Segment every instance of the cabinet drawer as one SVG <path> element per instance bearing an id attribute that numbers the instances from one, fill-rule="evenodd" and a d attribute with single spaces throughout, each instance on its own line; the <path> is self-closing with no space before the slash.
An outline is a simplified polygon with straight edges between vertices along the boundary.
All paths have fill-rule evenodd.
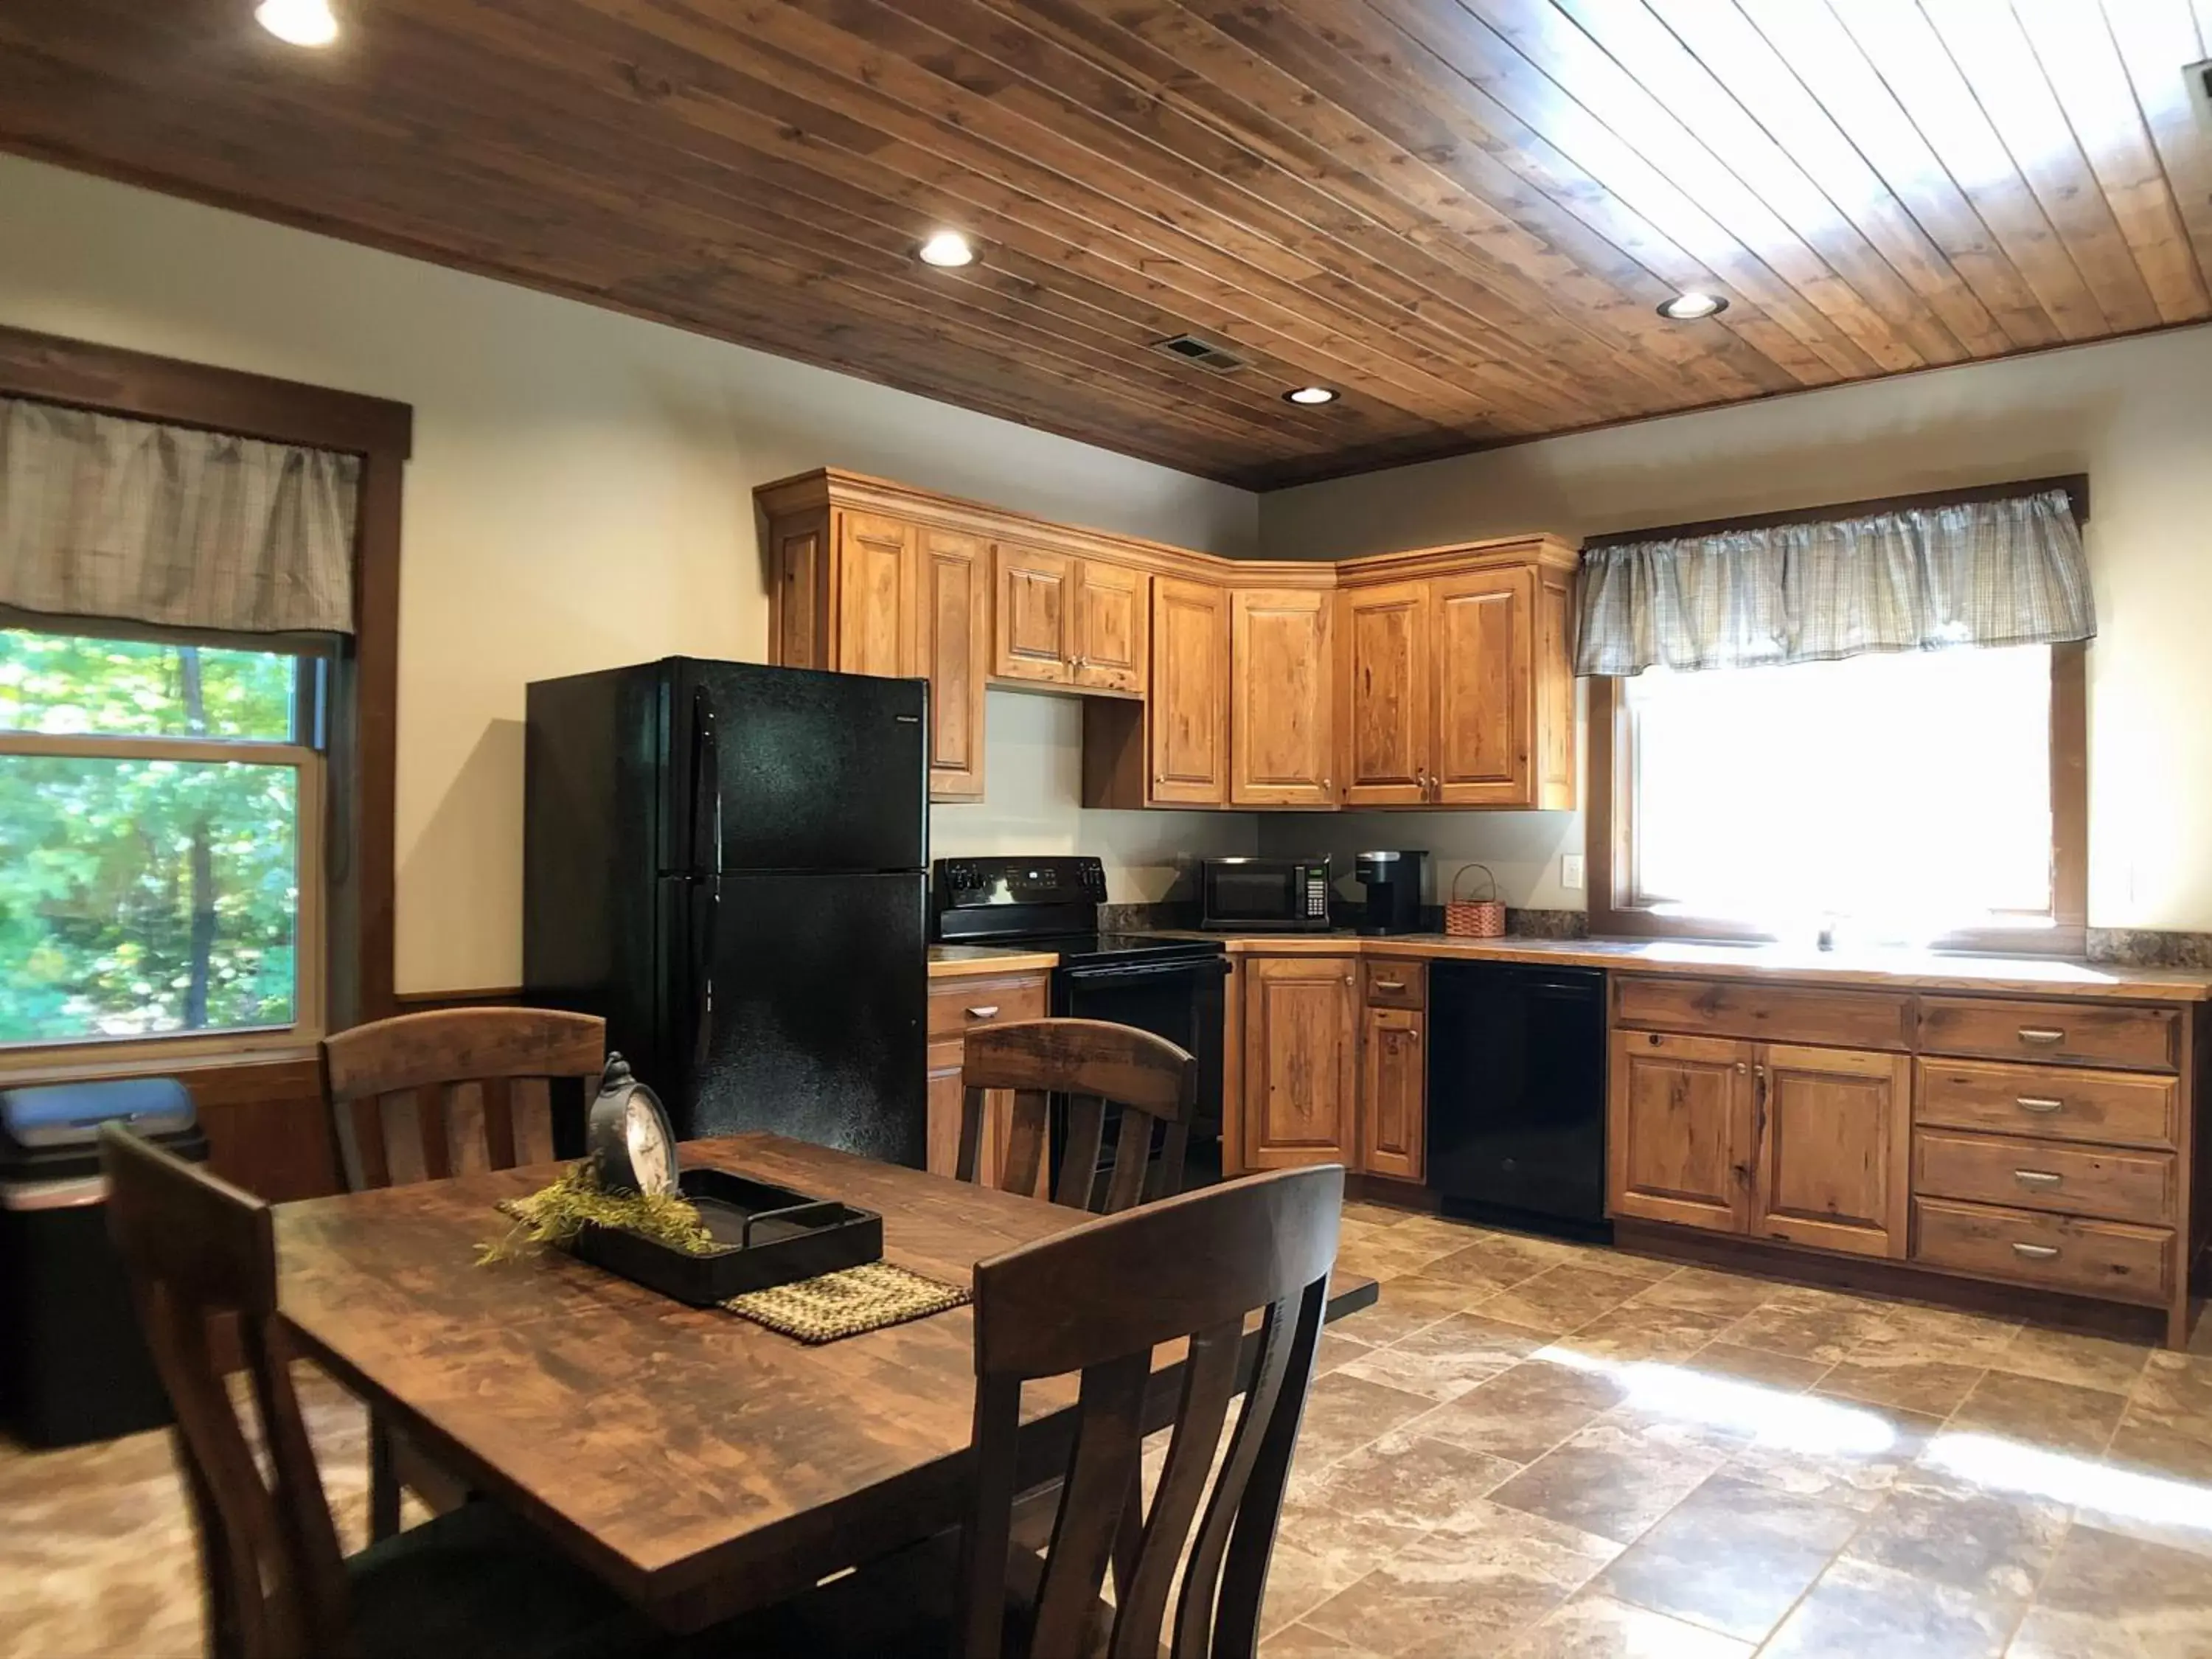
<path id="1" fill-rule="evenodd" d="M 2172 1079 L 2076 1068 L 1923 1058 L 1919 1063 L 1917 1121 L 1920 1125 L 2170 1149 L 2177 1145 L 2179 1084 Z"/>
<path id="2" fill-rule="evenodd" d="M 1423 1010 L 1425 1006 L 1426 963 L 1409 960 L 1380 960 L 1365 963 L 1364 972 L 1365 1003 L 1370 1006 Z"/>
<path id="3" fill-rule="evenodd" d="M 2160 1304 L 2169 1298 L 2174 1253 L 2172 1231 L 2110 1221 L 2085 1220 L 2024 1211 L 1929 1199 L 1915 1200 L 1915 1261 L 1967 1273 L 2022 1282 L 2113 1299 Z"/>
<path id="4" fill-rule="evenodd" d="M 1910 999 L 1902 994 L 1839 991 L 1765 985 L 1756 981 L 1714 981 L 1620 974 L 1614 975 L 1615 1023 L 1621 1025 L 1781 1042 L 1898 1051 L 1911 1048 Z"/>
<path id="5" fill-rule="evenodd" d="M 2170 1154 L 2069 1146 L 2051 1142 L 1923 1132 L 1915 1137 L 1913 1189 L 1917 1194 L 2155 1224 L 2172 1223 L 2176 1214 L 2176 1159 Z"/>
<path id="6" fill-rule="evenodd" d="M 1046 980 L 1039 975 L 997 978 L 965 977 L 945 981 L 929 990 L 927 1033 L 930 1038 L 957 1036 L 988 1025 L 1044 1018 L 1047 1013 Z"/>
<path id="7" fill-rule="evenodd" d="M 2107 1066 L 2130 1069 L 2173 1072 L 2179 1068 L 2179 1015 L 2166 1009 L 1930 996 L 1921 1000 L 1918 1044 L 1924 1052 L 2030 1060 L 2047 1064 Z"/>

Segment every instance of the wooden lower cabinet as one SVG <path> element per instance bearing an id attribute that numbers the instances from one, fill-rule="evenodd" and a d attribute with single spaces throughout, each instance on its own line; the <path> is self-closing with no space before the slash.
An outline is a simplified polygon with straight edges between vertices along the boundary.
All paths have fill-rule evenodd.
<path id="1" fill-rule="evenodd" d="M 1608 1206 L 1612 1214 L 1726 1232 L 1745 1232 L 1751 1216 L 1750 1156 L 1753 1137 L 1751 1064 L 1755 1045 L 1736 1040 L 1637 1031 L 1616 1031 L 1613 1036 L 1608 1087 Z"/>
<path id="2" fill-rule="evenodd" d="M 966 1032 L 1012 1021 L 1043 1018 L 1048 1011 L 1047 979 L 1042 973 L 1005 975 L 958 976 L 933 981 L 929 990 L 927 1065 L 926 1168 L 931 1174 L 956 1175 L 963 1108 L 962 1068 Z M 1012 1128 L 1010 1101 L 1001 1096 L 989 1100 L 978 1158 L 980 1183 L 994 1187 L 999 1183 Z M 1041 1170 L 1036 1196 L 1048 1197 L 1048 1170 Z"/>
<path id="3" fill-rule="evenodd" d="M 1242 965 L 1243 1167 L 1255 1170 L 1343 1160 L 1358 1144 L 1358 960 L 1352 957 L 1250 957 Z"/>
<path id="4" fill-rule="evenodd" d="M 1908 1243 L 1910 1059 L 1904 1055 L 1644 1031 L 1616 1031 L 1612 1041 L 1609 1205 L 1616 1215 L 1778 1240 L 1850 1254 L 1903 1257 Z"/>
<path id="5" fill-rule="evenodd" d="M 1424 1013 L 1398 1007 L 1369 1006 L 1364 1012 L 1358 1112 L 1360 1128 L 1357 1167 L 1367 1172 L 1412 1182 L 1425 1179 L 1425 1054 Z"/>
<path id="6" fill-rule="evenodd" d="M 1749 1231 L 1755 1236 L 1838 1252 L 1902 1259 L 1908 1252 L 1911 1060 L 1904 1054 L 1771 1044 L 1753 1053 L 1753 1207 Z"/>

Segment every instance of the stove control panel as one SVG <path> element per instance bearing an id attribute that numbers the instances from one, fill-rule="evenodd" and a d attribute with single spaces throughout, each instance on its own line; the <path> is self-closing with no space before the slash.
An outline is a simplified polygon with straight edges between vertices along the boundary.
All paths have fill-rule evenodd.
<path id="1" fill-rule="evenodd" d="M 933 901 L 937 910 L 975 908 L 1000 905 L 1098 904 L 1107 898 L 1103 861 L 1097 857 L 1076 855 L 1023 856 L 993 855 L 936 860 L 933 870 Z"/>

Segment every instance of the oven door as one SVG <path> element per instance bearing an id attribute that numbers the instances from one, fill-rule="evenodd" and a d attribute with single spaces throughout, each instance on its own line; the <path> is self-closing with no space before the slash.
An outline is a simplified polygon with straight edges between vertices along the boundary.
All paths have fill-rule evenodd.
<path id="1" fill-rule="evenodd" d="M 1057 969 L 1053 977 L 1053 1011 L 1055 1015 L 1124 1024 L 1164 1037 L 1190 1052 L 1199 1061 L 1198 1093 L 1182 1182 L 1186 1189 L 1218 1181 L 1222 1108 L 1226 957 L 1218 955 L 1142 963 L 1108 964 Z M 1108 1162 L 1115 1140 L 1118 1110 L 1109 1106 L 1093 1200 L 1103 1198 Z M 1055 1185 L 1065 1150 L 1065 1114 L 1054 1103 L 1053 1158 Z"/>
<path id="2" fill-rule="evenodd" d="M 1308 916 L 1306 886 L 1311 866 L 1285 860 L 1210 860 L 1203 867 L 1203 925 L 1209 928 L 1270 931 L 1327 929 L 1326 915 L 1317 920 Z"/>

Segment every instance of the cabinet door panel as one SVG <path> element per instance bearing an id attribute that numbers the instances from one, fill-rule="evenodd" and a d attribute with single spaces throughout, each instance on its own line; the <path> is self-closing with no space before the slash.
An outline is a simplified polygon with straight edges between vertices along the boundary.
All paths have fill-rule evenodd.
<path id="1" fill-rule="evenodd" d="M 1750 1044 L 1729 1040 L 1617 1030 L 1613 1038 L 1609 1093 L 1608 1204 L 1611 1213 L 1729 1232 L 1745 1231 L 1751 1211 Z"/>
<path id="2" fill-rule="evenodd" d="M 1141 695 L 1146 688 L 1150 613 L 1148 605 L 1150 579 L 1146 572 L 1089 560 L 1080 562 L 1074 571 L 1072 683 L 1082 687 Z"/>
<path id="3" fill-rule="evenodd" d="M 996 548 L 996 652 L 994 671 L 1000 678 L 1028 679 L 1053 684 L 1066 684 L 1070 677 L 1071 590 L 1075 561 L 1060 553 L 1002 542 Z"/>
<path id="4" fill-rule="evenodd" d="M 1334 805 L 1330 599 L 1328 591 L 1240 590 L 1232 599 L 1232 799 L 1236 804 L 1321 806 Z"/>
<path id="5" fill-rule="evenodd" d="M 1847 1253 L 1903 1258 L 1906 1250 L 1911 1061 L 1906 1055 L 1767 1044 L 1759 1050 L 1754 1063 L 1753 1131 L 1756 1143 L 1757 1205 L 1752 1231 L 1755 1235 Z"/>
<path id="6" fill-rule="evenodd" d="M 839 550 L 840 574 L 836 594 L 837 651 L 832 666 L 843 672 L 907 678 L 922 672 L 916 648 L 915 612 L 916 532 L 910 523 L 883 516 L 842 511 Z"/>
<path id="7" fill-rule="evenodd" d="M 984 707 L 989 605 L 988 564 L 981 539 L 942 529 L 923 531 L 919 655 L 931 682 L 930 791 L 933 799 L 981 798 L 984 793 Z"/>
<path id="8" fill-rule="evenodd" d="M 1339 597 L 1339 628 L 1343 654 L 1344 804 L 1347 806 L 1419 805 L 1428 796 L 1428 751 L 1433 713 L 1430 686 L 1431 654 L 1429 587 L 1424 581 L 1345 591 Z"/>
<path id="9" fill-rule="evenodd" d="M 1422 1014 L 1401 1008 L 1370 1007 L 1365 1011 L 1362 1062 L 1360 1167 L 1369 1172 L 1417 1182 L 1425 1176 L 1425 1059 Z"/>
<path id="10" fill-rule="evenodd" d="M 1163 804 L 1221 806 L 1228 800 L 1230 635 L 1228 594 L 1218 587 L 1162 576 L 1153 582 L 1152 663 L 1149 692 L 1150 799 Z"/>
<path id="11" fill-rule="evenodd" d="M 825 668 L 830 643 L 828 629 L 830 591 L 829 547 L 831 516 L 824 508 L 776 520 L 773 525 L 770 660 L 777 665 L 804 668 Z"/>
<path id="12" fill-rule="evenodd" d="M 1356 957 L 1248 957 L 1244 975 L 1244 1117 L 1248 1170 L 1348 1160 L 1355 1146 L 1356 1053 Z"/>
<path id="13" fill-rule="evenodd" d="M 1532 574 L 1521 569 L 1480 572 L 1437 580 L 1433 591 L 1437 718 L 1433 760 L 1439 804 L 1493 806 L 1532 805 Z"/>

